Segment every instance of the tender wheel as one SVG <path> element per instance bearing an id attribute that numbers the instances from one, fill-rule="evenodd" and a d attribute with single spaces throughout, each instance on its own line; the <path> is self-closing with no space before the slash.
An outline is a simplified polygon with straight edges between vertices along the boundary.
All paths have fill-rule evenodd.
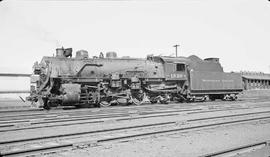
<path id="1" fill-rule="evenodd" d="M 212 101 L 215 101 L 216 97 L 213 95 L 209 95 L 209 99 Z"/>
<path id="2" fill-rule="evenodd" d="M 238 98 L 237 97 L 235 94 L 231 94 L 230 96 L 230 100 L 233 101 L 234 101 Z"/>
<path id="3" fill-rule="evenodd" d="M 190 103 L 195 102 L 195 97 L 192 96 L 187 98 L 187 102 Z"/>

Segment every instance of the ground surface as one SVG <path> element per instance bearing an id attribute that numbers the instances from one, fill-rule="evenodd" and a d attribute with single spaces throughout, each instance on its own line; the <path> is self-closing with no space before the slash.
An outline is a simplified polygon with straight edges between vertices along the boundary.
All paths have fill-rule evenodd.
<path id="1" fill-rule="evenodd" d="M 115 142 L 107 142 L 101 144 L 97 143 L 90 146 L 77 148 L 75 147 L 62 151 L 58 151 L 54 153 L 44 154 L 40 156 L 83 156 L 99 156 L 134 157 L 140 156 L 143 157 L 147 156 L 154 157 L 172 157 L 176 156 L 187 157 L 195 157 L 222 150 L 252 143 L 268 140 L 270 140 L 270 119 L 267 120 L 262 120 L 246 123 L 230 125 L 226 125 L 204 129 L 200 129 L 189 131 L 185 131 L 155 135 Z M 11 139 L 16 139 L 33 137 L 37 137 L 45 135 L 50 135 L 74 132 L 74 133 L 86 130 L 104 129 L 108 128 L 132 125 L 139 125 L 157 122 L 180 121 L 180 122 L 184 119 L 192 118 L 216 116 L 224 114 L 235 114 L 247 112 L 264 111 L 270 110 L 270 90 L 255 90 L 251 91 L 246 91 L 240 96 L 240 100 L 236 102 L 221 102 L 223 101 L 201 103 L 179 104 L 184 107 L 195 107 L 200 104 L 201 108 L 214 109 L 225 104 L 231 107 L 244 107 L 259 102 L 269 108 L 258 108 L 250 109 L 247 111 L 241 110 L 221 112 L 205 113 L 193 115 L 181 114 L 175 116 L 165 117 L 157 117 L 118 122 L 111 120 L 107 122 L 99 124 L 83 124 L 54 127 L 49 127 L 37 129 L 33 129 L 5 132 L 0 133 L 0 142 Z M 0 102 L 0 110 L 23 109 L 31 107 L 29 103 L 25 103 L 18 99 L 16 100 L 5 99 Z M 54 113 L 54 111 L 42 112 L 42 113 L 54 115 L 54 114 L 61 113 L 62 109 Z M 92 112 L 100 112 L 103 110 L 97 109 L 93 109 Z M 111 133 L 105 134 L 105 136 L 110 137 Z M 116 110 L 125 110 L 120 107 Z M 3 113 L 0 117 L 1 118 L 5 117 Z M 131 108 L 130 112 L 136 110 Z M 16 129 L 22 126 L 15 126 Z M 37 112 L 29 112 L 33 114 Z M 82 140 L 83 136 L 79 139 Z"/>
<path id="2" fill-rule="evenodd" d="M 192 132 L 186 132 L 156 137 L 147 138 L 134 140 L 127 142 L 115 144 L 116 143 L 110 144 L 110 143 L 100 146 L 65 152 L 60 153 L 51 155 L 52 156 L 100 156 L 131 157 L 143 157 L 147 156 L 152 157 L 173 157 L 177 156 L 186 157 L 194 157 L 210 153 L 232 147 L 260 141 L 270 138 L 270 123 L 259 122 L 261 123 L 256 123 L 244 125 L 238 125 L 215 128 L 214 129 L 200 130 Z"/>

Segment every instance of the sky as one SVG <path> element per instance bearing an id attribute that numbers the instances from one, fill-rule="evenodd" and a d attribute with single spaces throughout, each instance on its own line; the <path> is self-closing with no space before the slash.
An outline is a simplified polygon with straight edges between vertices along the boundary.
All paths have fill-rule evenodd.
<path id="1" fill-rule="evenodd" d="M 266 0 L 228 0 L 224 1 L 218 0 L 104 0 L 97 1 L 83 0 L 78 1 L 66 0 L 42 0 L 38 1 L 30 0 L 3 0 L 0 5 L 0 73 L 8 72 L 19 73 L 32 73 L 32 66 L 35 61 L 40 61 L 43 56 L 53 56 L 57 47 L 72 47 L 74 52 L 83 49 L 88 51 L 90 56 L 94 56 L 102 52 L 114 51 L 118 53 L 118 56 L 128 56 L 141 58 L 145 58 L 147 54 L 164 55 L 172 55 L 175 51 L 173 45 L 178 44 L 180 45 L 178 52 L 179 56 L 185 56 L 196 55 L 201 58 L 218 57 L 225 71 L 258 71 L 270 73 L 270 64 L 269 59 L 270 47 L 269 43 L 270 39 L 270 2 Z M 25 86 L 30 86 L 26 82 Z"/>

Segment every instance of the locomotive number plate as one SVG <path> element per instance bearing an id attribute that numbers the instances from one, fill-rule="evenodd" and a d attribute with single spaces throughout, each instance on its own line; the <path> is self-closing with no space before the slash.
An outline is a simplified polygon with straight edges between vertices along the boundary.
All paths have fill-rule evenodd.
<path id="1" fill-rule="evenodd" d="M 171 74 L 170 77 L 173 78 L 181 78 L 185 77 L 185 74 Z"/>

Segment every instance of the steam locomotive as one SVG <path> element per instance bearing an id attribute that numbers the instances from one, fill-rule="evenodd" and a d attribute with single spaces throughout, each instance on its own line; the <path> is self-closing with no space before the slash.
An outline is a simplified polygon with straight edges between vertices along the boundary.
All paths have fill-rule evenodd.
<path id="1" fill-rule="evenodd" d="M 50 57 L 43 57 L 40 63 L 36 62 L 33 67 L 33 73 L 31 76 L 31 81 L 30 96 L 26 99 L 41 107 L 48 109 L 55 106 L 78 106 L 87 105 L 95 107 L 106 107 L 111 105 L 124 104 L 132 104 L 139 105 L 145 103 L 169 103 L 170 101 L 187 102 L 221 99 L 226 100 L 235 100 L 240 92 L 242 92 L 242 79 L 240 74 L 234 73 L 225 73 L 217 58 L 207 58 L 203 60 L 194 55 L 187 57 L 172 57 L 148 55 L 146 59 L 125 57 L 119 58 L 115 52 L 108 52 L 105 57 L 102 53 L 97 57 L 89 58 L 88 52 L 84 50 L 80 50 L 76 52 L 76 56 L 72 58 L 72 48 L 65 49 L 60 47 L 56 51 L 56 56 Z"/>

